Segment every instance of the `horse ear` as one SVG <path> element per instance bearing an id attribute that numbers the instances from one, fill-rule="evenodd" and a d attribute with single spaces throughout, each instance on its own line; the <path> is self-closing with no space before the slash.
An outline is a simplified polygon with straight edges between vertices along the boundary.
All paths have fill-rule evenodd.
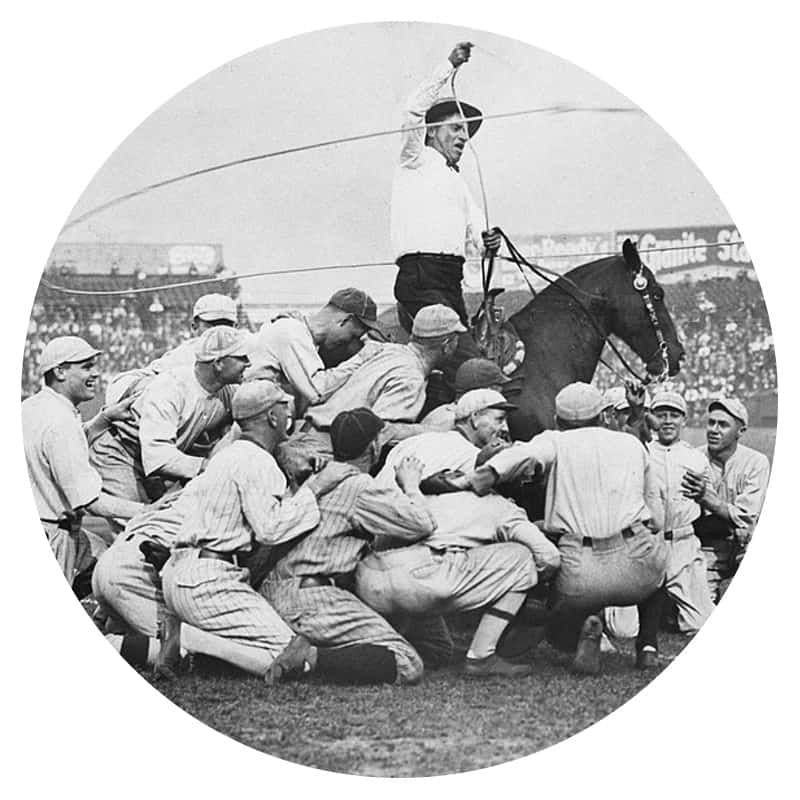
<path id="1" fill-rule="evenodd" d="M 635 245 L 630 238 L 629 238 L 624 241 L 622 250 L 624 258 L 629 268 L 633 271 L 638 271 L 641 266 L 641 260 Z"/>

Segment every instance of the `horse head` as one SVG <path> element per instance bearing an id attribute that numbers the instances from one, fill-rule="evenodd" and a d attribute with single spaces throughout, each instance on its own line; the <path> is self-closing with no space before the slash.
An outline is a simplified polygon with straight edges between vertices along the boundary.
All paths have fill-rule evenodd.
<path id="1" fill-rule="evenodd" d="M 674 324 L 664 301 L 664 290 L 658 283 L 653 273 L 642 261 L 636 247 L 629 238 L 623 244 L 623 258 L 614 262 L 620 266 L 607 296 L 609 304 L 609 332 L 616 335 L 632 348 L 645 364 L 648 373 L 653 376 L 673 376 L 679 371 L 684 349 L 678 338 Z"/>

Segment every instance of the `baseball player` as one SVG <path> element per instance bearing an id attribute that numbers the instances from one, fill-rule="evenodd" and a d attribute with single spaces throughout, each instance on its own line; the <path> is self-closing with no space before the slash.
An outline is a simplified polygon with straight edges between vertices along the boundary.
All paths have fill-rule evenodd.
<path id="1" fill-rule="evenodd" d="M 319 499 L 320 522 L 310 534 L 288 545 L 289 550 L 277 563 L 261 586 L 261 593 L 295 632 L 306 637 L 312 646 L 356 647 L 361 656 L 355 659 L 348 680 L 357 683 L 379 682 L 409 684 L 418 682 L 422 677 L 423 663 L 418 653 L 386 620 L 352 593 L 355 569 L 377 533 L 402 542 L 416 541 L 432 534 L 436 527 L 419 489 L 421 464 L 411 456 L 404 459 L 396 467 L 396 483 L 381 489 L 368 474 L 379 458 L 378 435 L 385 423 L 367 408 L 339 413 L 332 423 L 331 434 L 334 459 L 350 466 L 333 489 Z"/>
<path id="2" fill-rule="evenodd" d="M 695 521 L 695 530 L 702 543 L 708 569 L 708 579 L 715 602 L 722 597 L 744 554 L 760 515 L 769 478 L 769 462 L 766 456 L 739 442 L 748 425 L 748 412 L 743 403 L 735 398 L 720 397 L 709 402 L 706 434 L 707 444 L 700 449 L 710 462 L 711 478 L 707 481 L 703 475 L 688 471 L 683 481 L 688 496 L 698 502 L 704 514 Z"/>
<path id="3" fill-rule="evenodd" d="M 469 390 L 487 388 L 502 392 L 504 385 L 511 381 L 493 361 L 483 358 L 471 358 L 462 363 L 456 371 L 454 384 L 455 394 L 455 401 L 441 405 L 431 410 L 422 420 L 420 424 L 426 428 L 433 430 L 448 431 L 453 430 L 456 424 L 455 413 L 457 401 Z"/>
<path id="4" fill-rule="evenodd" d="M 196 653 L 246 663 L 253 662 L 252 649 L 187 624 L 181 624 L 169 610 L 164 601 L 160 572 L 173 547 L 182 524 L 186 507 L 177 502 L 185 488 L 175 486 L 157 501 L 132 518 L 108 550 L 101 555 L 92 576 L 93 593 L 100 606 L 100 612 L 95 616 L 105 616 L 104 628 L 105 638 L 129 664 L 139 667 L 152 666 L 155 678 L 173 679 L 181 655 Z"/>
<path id="5" fill-rule="evenodd" d="M 269 380 L 255 380 L 244 383 L 234 395 L 233 412 L 241 432 L 239 438 L 211 459 L 207 470 L 189 484 L 178 503 L 184 516 L 173 553 L 162 572 L 164 597 L 168 608 L 183 622 L 227 640 L 233 645 L 230 652 L 217 655 L 240 668 L 273 682 L 292 672 L 313 669 L 339 677 L 354 669 L 359 654 L 344 650 L 310 649 L 306 640 L 298 637 L 294 642 L 292 631 L 269 604 L 249 583 L 250 574 L 245 565 L 255 543 L 277 546 L 313 529 L 320 522 L 317 498 L 336 486 L 347 467 L 340 464 L 308 478 L 292 497 L 286 497 L 286 479 L 273 458 L 274 449 L 286 438 L 293 398 Z M 283 653 L 279 669 L 269 672 L 274 659 Z"/>
<path id="6" fill-rule="evenodd" d="M 355 345 L 371 330 L 381 332 L 377 319 L 377 307 L 371 297 L 359 289 L 347 288 L 335 292 L 324 307 L 307 318 L 299 314 L 283 314 L 264 324 L 252 340 L 251 367 L 245 377 L 254 376 L 271 379 L 281 384 L 295 395 L 296 413 L 302 416 L 308 406 L 326 401 L 350 376 L 357 367 L 374 354 L 379 345 L 371 340 L 351 357 L 327 370 L 322 355 Z"/>
<path id="7" fill-rule="evenodd" d="M 72 586 L 78 574 L 85 572 L 108 544 L 101 537 L 80 527 L 85 511 L 100 516 L 127 519 L 141 510 L 143 504 L 111 496 L 105 489 L 100 474 L 90 465 L 87 436 L 93 439 L 112 422 L 119 422 L 128 414 L 127 403 L 107 407 L 85 426 L 81 424 L 78 405 L 94 398 L 98 379 L 97 358 L 101 353 L 78 336 L 55 337 L 43 348 L 38 366 L 44 382 L 40 391 L 22 403 L 22 416 L 24 447 L 28 472 L 38 512 L 50 545 L 62 571 Z"/>
<path id="8" fill-rule="evenodd" d="M 207 330 L 201 337 L 196 348 L 194 365 L 175 368 L 154 377 L 131 405 L 132 421 L 112 425 L 111 429 L 93 442 L 90 452 L 91 462 L 102 478 L 107 491 L 115 496 L 145 502 L 162 495 L 166 482 L 185 482 L 196 476 L 207 462 L 207 458 L 191 455 L 187 452 L 203 434 L 213 434 L 218 438 L 231 422 L 231 396 L 249 362 L 244 334 L 236 329 L 218 326 Z"/>
<path id="9" fill-rule="evenodd" d="M 383 441 L 403 438 L 410 433 L 419 433 L 417 426 L 404 427 L 404 423 L 414 423 L 423 408 L 428 378 L 432 371 L 447 362 L 452 356 L 457 346 L 458 334 L 465 331 L 456 313 L 451 308 L 441 305 L 432 305 L 420 310 L 415 319 L 408 345 L 384 344 L 376 355 L 360 365 L 340 388 L 325 402 L 309 407 L 301 433 L 315 433 L 321 452 L 331 453 L 329 431 L 332 421 L 340 412 L 360 407 L 370 408 L 378 417 L 389 423 L 381 433 Z"/>
<path id="10" fill-rule="evenodd" d="M 678 627 L 681 632 L 692 634 L 697 632 L 713 610 L 704 557 L 692 524 L 701 514 L 700 504 L 685 495 L 681 484 L 687 470 L 710 479 L 710 466 L 703 454 L 682 440 L 681 436 L 687 412 L 685 400 L 680 394 L 670 391 L 660 391 L 652 398 L 652 412 L 659 424 L 656 440 L 649 444 L 653 482 L 651 488 L 654 496 L 648 498 L 648 505 L 652 507 L 657 504 L 662 505 L 664 520 L 664 536 L 667 543 L 666 594 L 676 603 Z"/>
<path id="11" fill-rule="evenodd" d="M 194 306 L 191 325 L 193 336 L 165 353 L 146 366 L 121 373 L 110 382 L 106 390 L 106 402 L 111 403 L 138 393 L 143 389 L 147 379 L 173 368 L 183 366 L 193 367 L 195 359 L 195 352 L 201 335 L 210 328 L 218 326 L 236 327 L 238 319 L 236 303 L 233 299 L 225 295 L 213 293 L 199 297 Z"/>
<path id="12" fill-rule="evenodd" d="M 667 556 L 665 539 L 655 531 L 662 526 L 658 508 L 650 509 L 645 500 L 653 495 L 653 476 L 647 449 L 632 436 L 600 427 L 600 414 L 606 403 L 598 390 L 586 383 L 570 383 L 555 396 L 557 431 L 547 431 L 526 442 L 502 450 L 471 475 L 470 484 L 481 494 L 500 482 L 542 471 L 548 476 L 544 526 L 548 534 L 558 536 L 561 565 L 554 582 L 548 636 L 564 649 L 577 648 L 572 667 L 578 672 L 596 674 L 600 668 L 600 640 L 603 628 L 598 612 L 606 605 L 639 605 L 640 629 L 637 641 L 637 667 L 648 668 L 657 664 L 657 637 Z"/>
<path id="13" fill-rule="evenodd" d="M 496 495 L 480 497 L 464 491 L 425 497 L 425 503 L 436 523 L 436 530 L 419 544 L 367 554 L 356 573 L 358 595 L 383 615 L 415 618 L 444 613 L 455 613 L 489 606 L 481 620 L 470 645 L 464 670 L 467 676 L 524 676 L 532 672 L 530 665 L 509 663 L 496 653 L 498 641 L 525 601 L 526 592 L 536 584 L 540 574 L 552 573 L 559 565 L 558 551 L 511 501 Z M 456 410 L 457 430 L 447 433 L 429 433 L 404 440 L 393 452 L 375 482 L 379 484 L 399 468 L 397 459 L 413 454 L 420 462 L 423 478 L 441 470 L 444 463 L 455 469 L 472 469 L 481 445 L 492 441 L 498 433 L 507 432 L 506 413 L 512 408 L 497 391 L 485 389 L 468 392 L 459 400 Z M 464 439 L 460 449 L 446 446 L 442 439 Z"/>

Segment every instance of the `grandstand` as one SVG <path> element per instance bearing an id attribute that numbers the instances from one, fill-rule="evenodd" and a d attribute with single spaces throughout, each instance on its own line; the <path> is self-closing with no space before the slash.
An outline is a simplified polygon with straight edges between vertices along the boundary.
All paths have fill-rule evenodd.
<path id="1" fill-rule="evenodd" d="M 217 291 L 240 299 L 239 281 L 223 265 L 220 245 L 148 245 L 126 251 L 127 259 L 120 257 L 120 245 L 115 245 L 118 261 L 112 274 L 110 253 L 103 259 L 94 251 L 83 251 L 84 261 L 75 258 L 76 246 L 72 245 L 67 258 L 52 258 L 36 296 L 25 345 L 22 380 L 22 398 L 34 393 L 40 384 L 35 367 L 41 349 L 52 336 L 80 334 L 103 350 L 101 392 L 111 375 L 148 362 L 188 337 L 192 306 L 199 295 Z M 697 272 L 665 286 L 666 300 L 687 353 L 680 373 L 671 384 L 687 398 L 690 425 L 700 424 L 709 396 L 721 393 L 735 394 L 745 401 L 756 425 L 776 424 L 777 380 L 774 346 L 765 303 L 753 269 L 739 269 L 729 277 L 698 277 Z M 508 317 L 531 300 L 529 290 L 509 290 L 499 297 Z M 152 290 L 121 295 L 70 295 L 48 287 L 48 283 L 71 289 L 95 291 L 145 289 Z M 593 380 L 602 390 L 619 383 L 620 379 L 601 364 Z M 249 329 L 255 328 L 244 306 L 239 302 L 240 326 Z M 478 306 L 480 295 L 473 293 L 465 295 L 471 312 Z M 185 258 L 212 253 L 202 264 Z M 604 358 L 612 364 L 617 359 L 607 347 Z M 261 319 L 264 309 L 252 309 L 254 318 Z M 168 289 L 161 288 L 178 281 L 187 285 Z M 176 262 L 176 253 L 185 260 Z"/>

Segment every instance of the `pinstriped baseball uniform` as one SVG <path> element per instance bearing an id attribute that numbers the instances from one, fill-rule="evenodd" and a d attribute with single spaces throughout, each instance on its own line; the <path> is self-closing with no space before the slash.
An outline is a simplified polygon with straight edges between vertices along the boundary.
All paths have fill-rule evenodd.
<path id="1" fill-rule="evenodd" d="M 77 408 L 67 399 L 49 387 L 43 386 L 41 390 L 22 403 L 22 417 L 24 448 L 29 477 L 38 513 L 51 547 L 62 571 L 69 581 L 108 545 L 95 535 L 82 530 L 77 536 L 58 527 L 56 522 L 64 513 L 87 505 L 98 498 L 103 487 L 100 475 L 90 464 L 88 446 Z"/>
<path id="2" fill-rule="evenodd" d="M 187 486 L 177 505 L 184 517 L 176 542 L 176 549 L 162 572 L 163 591 L 168 608 L 189 624 L 251 648 L 254 655 L 259 656 L 257 673 L 264 674 L 274 659 L 290 641 L 292 632 L 265 599 L 249 586 L 249 571 L 227 561 L 201 557 L 201 549 L 229 555 L 250 552 L 254 541 L 275 546 L 314 528 L 319 521 L 319 509 L 311 489 L 302 488 L 292 497 L 286 497 L 286 480 L 270 453 L 246 438 L 241 438 L 212 458 L 207 469 Z M 252 670 L 252 665 L 241 665 Z"/>
<path id="3" fill-rule="evenodd" d="M 405 541 L 415 541 L 432 533 L 435 526 L 432 518 L 422 503 L 407 496 L 397 487 L 378 488 L 372 478 L 353 467 L 353 472 L 319 500 L 320 523 L 311 533 L 298 541 L 278 562 L 261 587 L 261 592 L 295 631 L 309 638 L 314 644 L 335 647 L 362 644 L 382 645 L 394 654 L 399 683 L 414 683 L 420 679 L 423 667 L 421 659 L 412 646 L 390 626 L 386 620 L 362 602 L 351 592 L 333 585 L 303 585 L 303 577 L 351 576 L 376 532 Z"/>
<path id="4" fill-rule="evenodd" d="M 231 422 L 231 400 L 235 386 L 226 386 L 214 393 L 207 392 L 198 381 L 192 364 L 154 377 L 131 407 L 133 421 L 114 424 L 113 430 L 105 433 L 93 442 L 90 451 L 91 462 L 103 479 L 104 488 L 109 494 L 148 503 L 144 482 L 146 476 L 157 475 L 170 479 L 187 481 L 198 474 L 203 459 L 185 453 L 204 432 L 212 432 Z"/>
<path id="5" fill-rule="evenodd" d="M 648 499 L 648 505 L 660 504 L 664 510 L 664 528 L 671 537 L 667 542 L 666 590 L 677 606 L 679 630 L 686 633 L 696 633 L 714 609 L 706 572 L 706 562 L 692 524 L 701 514 L 700 504 L 681 494 L 681 481 L 687 469 L 710 476 L 710 468 L 707 460 L 700 452 L 683 441 L 679 440 L 670 445 L 664 445 L 655 440 L 649 444 L 653 481 Z"/>

